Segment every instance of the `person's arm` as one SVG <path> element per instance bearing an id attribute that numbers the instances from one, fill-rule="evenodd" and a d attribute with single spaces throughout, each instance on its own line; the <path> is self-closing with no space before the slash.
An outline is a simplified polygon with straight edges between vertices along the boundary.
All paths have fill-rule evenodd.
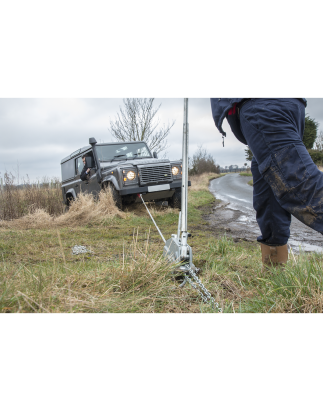
<path id="1" fill-rule="evenodd" d="M 230 106 L 228 99 L 214 98 L 210 98 L 212 115 L 215 125 L 219 131 L 223 136 L 227 136 L 226 135 L 222 128 L 222 123 L 226 113 L 229 110 Z"/>
<path id="2" fill-rule="evenodd" d="M 87 179 L 87 175 L 89 174 L 90 170 L 90 168 L 86 169 L 86 164 L 83 168 L 83 169 L 80 176 L 81 180 L 84 181 Z"/>

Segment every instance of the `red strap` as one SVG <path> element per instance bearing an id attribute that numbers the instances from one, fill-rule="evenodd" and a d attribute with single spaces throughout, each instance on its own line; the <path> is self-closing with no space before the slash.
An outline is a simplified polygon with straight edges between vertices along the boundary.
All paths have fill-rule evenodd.
<path id="1" fill-rule="evenodd" d="M 228 111 L 228 115 L 232 115 L 236 113 L 236 107 L 237 103 L 234 103 L 233 108 L 232 108 Z"/>

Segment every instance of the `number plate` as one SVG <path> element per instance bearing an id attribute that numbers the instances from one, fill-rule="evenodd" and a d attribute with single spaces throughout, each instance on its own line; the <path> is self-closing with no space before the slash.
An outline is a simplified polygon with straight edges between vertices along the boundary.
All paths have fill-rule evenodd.
<path id="1" fill-rule="evenodd" d="M 148 192 L 152 192 L 168 190 L 170 189 L 170 184 L 163 184 L 165 185 L 149 186 L 148 188 Z"/>

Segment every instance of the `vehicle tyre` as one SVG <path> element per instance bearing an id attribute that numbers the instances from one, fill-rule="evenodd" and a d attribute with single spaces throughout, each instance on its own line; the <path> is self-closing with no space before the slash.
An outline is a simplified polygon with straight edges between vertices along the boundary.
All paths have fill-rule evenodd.
<path id="1" fill-rule="evenodd" d="M 174 194 L 168 201 L 169 206 L 173 208 L 177 208 L 177 209 L 181 210 L 181 189 L 179 190 L 175 190 L 175 192 Z"/>
<path id="2" fill-rule="evenodd" d="M 73 196 L 72 195 L 68 195 L 66 198 L 66 201 L 64 209 L 64 213 L 68 212 L 72 203 L 74 200 Z"/>
<path id="3" fill-rule="evenodd" d="M 127 195 L 122 197 L 122 205 L 125 206 L 130 206 L 134 204 L 135 204 L 136 199 L 136 195 Z"/>
<path id="4" fill-rule="evenodd" d="M 116 190 L 115 186 L 111 183 L 109 183 L 108 186 L 109 189 L 111 190 L 112 196 L 116 206 L 117 206 L 119 210 L 122 210 L 122 198 L 118 191 Z"/>

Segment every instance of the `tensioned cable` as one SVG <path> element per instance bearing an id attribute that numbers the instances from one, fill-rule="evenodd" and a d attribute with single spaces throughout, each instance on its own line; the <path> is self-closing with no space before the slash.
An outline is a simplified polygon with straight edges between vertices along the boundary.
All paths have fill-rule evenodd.
<path id="1" fill-rule="evenodd" d="M 150 212 L 143 199 L 141 194 L 140 193 L 140 197 L 150 216 L 153 222 L 161 237 L 164 242 L 165 244 L 166 242 L 166 241 L 160 230 L 157 225 Z"/>

